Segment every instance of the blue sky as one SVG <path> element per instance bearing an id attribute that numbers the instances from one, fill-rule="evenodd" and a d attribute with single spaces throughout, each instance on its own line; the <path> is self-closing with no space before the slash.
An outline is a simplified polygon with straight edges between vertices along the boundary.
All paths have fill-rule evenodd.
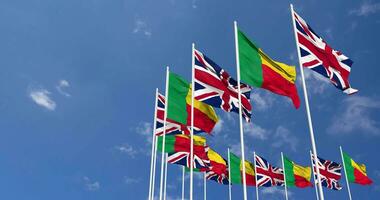
<path id="1" fill-rule="evenodd" d="M 145 199 L 148 191 L 150 155 L 149 138 L 151 134 L 154 106 L 154 91 L 157 86 L 163 92 L 166 65 L 170 65 L 172 70 L 190 80 L 191 60 L 191 43 L 236 77 L 233 32 L 233 21 L 237 20 L 241 29 L 275 59 L 294 65 L 298 64 L 289 10 L 289 2 L 271 0 L 263 2 L 251 1 L 153 0 L 130 1 L 126 0 L 67 0 L 63 1 L 31 0 L 0 0 L 0 67 L 0 198 L 24 200 L 63 199 L 82 200 L 115 199 Z M 321 157 L 340 162 L 339 145 L 356 160 L 367 165 L 369 175 L 375 182 L 370 188 L 351 184 L 354 199 L 376 199 L 380 194 L 380 158 L 377 154 L 380 135 L 380 98 L 378 88 L 380 81 L 375 74 L 380 73 L 377 60 L 380 29 L 380 2 L 367 0 L 349 1 L 312 1 L 293 1 L 296 10 L 332 47 L 342 51 L 354 61 L 350 78 L 352 86 L 359 89 L 359 93 L 353 96 L 346 96 L 320 77 L 308 71 L 306 73 L 318 152 Z M 302 87 L 298 78 L 297 85 L 302 102 L 300 110 L 295 110 L 289 100 L 256 88 L 252 93 L 253 117 L 252 123 L 245 125 L 245 133 L 247 157 L 253 160 L 253 150 L 274 164 L 279 164 L 281 151 L 299 164 L 309 165 L 310 142 L 303 99 Z M 218 111 L 220 121 L 212 137 L 207 137 L 209 145 L 226 157 L 228 147 L 238 154 L 239 148 L 238 115 Z M 177 199 L 180 195 L 180 170 L 178 166 L 169 166 L 168 185 L 168 199 Z M 208 181 L 208 199 L 227 199 L 227 187 Z M 291 199 L 313 199 L 314 188 L 303 189 L 291 188 Z M 266 199 L 283 199 L 282 188 L 260 189 L 260 195 Z M 340 192 L 324 190 L 327 199 L 348 199 L 345 188 Z M 202 183 L 198 175 L 195 182 L 196 200 L 202 197 Z M 233 186 L 233 199 L 241 199 L 242 190 L 241 186 Z M 254 188 L 249 188 L 249 198 L 254 199 Z"/>

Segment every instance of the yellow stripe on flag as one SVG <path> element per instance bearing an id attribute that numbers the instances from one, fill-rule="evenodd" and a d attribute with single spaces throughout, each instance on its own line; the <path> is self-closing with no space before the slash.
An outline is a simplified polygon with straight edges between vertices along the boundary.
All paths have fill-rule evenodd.
<path id="1" fill-rule="evenodd" d="M 297 175 L 302 177 L 309 181 L 310 181 L 311 177 L 311 167 L 305 167 L 298 165 L 293 162 L 293 171 L 294 175 Z"/>
<path id="2" fill-rule="evenodd" d="M 294 83 L 296 79 L 296 70 L 294 66 L 290 66 L 286 64 L 279 62 L 273 60 L 260 49 L 259 48 L 259 53 L 261 58 L 262 64 L 270 68 L 274 71 L 279 74 L 285 79 L 292 83 Z"/>
<path id="3" fill-rule="evenodd" d="M 194 109 L 200 110 L 203 113 L 210 119 L 215 122 L 218 122 L 218 118 L 215 111 L 212 106 L 210 106 L 206 104 L 195 99 L 194 100 Z M 191 89 L 191 85 L 190 88 L 186 97 L 186 101 L 188 105 L 191 105 L 192 101 Z"/>
<path id="4" fill-rule="evenodd" d="M 225 161 L 218 153 L 211 149 L 209 149 L 208 152 L 208 157 L 210 161 L 212 161 L 222 164 L 226 165 L 226 162 Z"/>
<path id="5" fill-rule="evenodd" d="M 252 176 L 253 176 L 255 175 L 254 166 L 253 164 L 247 161 L 245 161 L 245 170 L 246 174 L 248 174 Z M 243 167 L 244 166 L 240 165 L 240 171 L 243 171 Z"/>
<path id="6" fill-rule="evenodd" d="M 366 176 L 367 176 L 366 171 L 366 166 L 363 164 L 358 164 L 353 160 L 351 158 L 351 164 L 354 168 L 358 170 L 363 174 Z"/>

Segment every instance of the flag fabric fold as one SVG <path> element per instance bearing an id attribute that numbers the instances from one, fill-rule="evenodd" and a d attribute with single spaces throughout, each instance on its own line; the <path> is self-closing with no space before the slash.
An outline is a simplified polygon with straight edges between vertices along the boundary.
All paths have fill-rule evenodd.
<path id="1" fill-rule="evenodd" d="M 220 108 L 227 112 L 232 112 L 239 113 L 238 85 L 237 81 L 232 78 L 229 73 L 220 67 L 213 61 L 198 50 L 194 50 L 195 62 L 194 70 L 195 76 L 195 99 L 205 103 L 214 107 Z M 246 121 L 249 122 L 251 117 L 251 112 L 252 108 L 250 102 L 250 97 L 251 87 L 245 84 L 240 84 L 241 92 L 241 96 L 242 114 Z"/>
<path id="2" fill-rule="evenodd" d="M 167 113 L 168 111 L 167 118 L 168 118 L 182 124 L 189 126 L 191 125 L 191 104 L 192 100 L 191 93 L 191 84 L 186 81 L 182 78 L 176 74 L 170 72 L 169 79 L 168 104 Z M 218 118 L 213 108 L 210 106 L 195 99 L 194 100 L 194 128 L 202 130 L 210 134 L 218 120 Z"/>
<path id="3" fill-rule="evenodd" d="M 294 186 L 302 188 L 307 187 L 312 185 L 310 181 L 311 177 L 311 167 L 307 167 L 301 166 L 297 164 L 288 158 L 284 156 L 283 158 L 284 160 L 284 170 L 285 174 L 286 186 L 290 187 Z"/>
<path id="4" fill-rule="evenodd" d="M 238 30 L 238 45 L 240 65 L 240 69 L 241 81 L 246 83 L 251 86 L 267 89 L 273 93 L 289 97 L 292 101 L 295 107 L 299 109 L 300 101 L 295 83 L 296 77 L 296 71 L 294 66 L 290 66 L 286 64 L 278 62 L 273 60 L 266 54 L 245 35 L 242 31 Z"/>
<path id="5" fill-rule="evenodd" d="M 206 177 L 208 180 L 212 180 L 218 183 L 226 185 L 229 183 L 228 178 L 228 168 L 227 161 L 220 155 L 216 152 L 210 148 L 208 151 L 208 157 L 210 161 L 210 166 L 208 170 L 206 170 Z"/>
<path id="6" fill-rule="evenodd" d="M 303 67 L 311 69 L 329 79 L 332 84 L 337 88 L 341 90 L 347 94 L 352 94 L 357 92 L 358 90 L 351 87 L 348 79 L 350 74 L 351 68 L 353 61 L 339 51 L 332 49 L 320 36 L 315 33 L 311 27 L 307 24 L 305 20 L 300 17 L 296 12 L 293 12 L 294 16 L 295 24 L 295 29 L 296 35 L 298 42 L 297 46 L 299 47 L 300 53 L 300 62 Z"/>
<path id="7" fill-rule="evenodd" d="M 330 189 L 337 190 L 341 190 L 342 186 L 338 183 L 341 178 L 341 172 L 342 166 L 338 163 L 320 158 L 321 157 L 317 157 L 318 164 L 317 165 L 319 169 L 321 181 L 321 185 Z M 315 180 L 318 180 L 315 162 L 314 157 L 314 155 L 311 155 L 312 158 L 313 168 L 315 176 Z"/>
<path id="8" fill-rule="evenodd" d="M 236 184 L 242 184 L 243 182 L 243 171 L 242 173 L 243 168 L 242 161 L 239 157 L 234 154 L 230 152 L 230 164 L 229 168 L 231 177 L 231 183 Z M 245 166 L 246 174 L 245 173 L 246 181 L 246 185 L 251 186 L 256 186 L 255 175 L 254 165 L 251 163 L 247 161 L 244 162 Z"/>
<path id="9" fill-rule="evenodd" d="M 169 163 L 182 165 L 190 168 L 190 152 L 191 140 L 190 136 L 186 135 L 167 135 L 165 138 L 165 147 L 164 152 L 168 153 L 168 161 Z M 208 169 L 209 165 L 210 165 L 210 161 L 207 154 L 209 148 L 206 144 L 206 138 L 199 136 L 193 136 L 194 140 L 193 146 L 194 154 L 194 164 L 193 168 L 198 169 Z M 162 151 L 163 136 L 159 136 L 157 139 L 157 146 L 158 151 Z"/>
<path id="10" fill-rule="evenodd" d="M 363 164 L 359 164 L 354 161 L 347 153 L 343 152 L 344 166 L 346 170 L 347 177 L 349 182 L 356 183 L 362 185 L 368 185 L 372 184 L 372 180 L 367 176 L 366 170 L 366 166 Z"/>
<path id="11" fill-rule="evenodd" d="M 257 155 L 255 157 L 256 170 L 257 182 L 257 186 L 269 187 L 274 186 L 284 186 L 284 176 L 283 169 L 276 167 L 272 166 L 267 160 Z"/>

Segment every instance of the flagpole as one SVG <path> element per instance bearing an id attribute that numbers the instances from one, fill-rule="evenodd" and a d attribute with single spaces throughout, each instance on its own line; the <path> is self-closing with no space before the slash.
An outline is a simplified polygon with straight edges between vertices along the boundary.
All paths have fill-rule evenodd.
<path id="1" fill-rule="evenodd" d="M 257 177 L 256 162 L 256 154 L 254 151 L 254 164 L 255 176 L 256 190 L 256 200 L 259 200 L 259 195 L 258 190 L 259 186 L 257 181 Z"/>
<path id="2" fill-rule="evenodd" d="M 155 161 L 154 157 L 155 153 L 155 136 L 156 124 L 157 108 L 158 90 L 158 88 L 156 88 L 155 95 L 155 102 L 154 119 L 153 123 L 152 140 L 151 158 L 150 174 L 149 185 L 149 195 L 148 199 L 152 200 L 153 186 L 154 188 L 153 178 L 154 174 L 153 173 L 153 166 Z"/>
<path id="3" fill-rule="evenodd" d="M 192 74 L 191 93 L 192 94 L 191 101 L 191 133 L 190 154 L 190 192 L 190 200 L 193 200 L 193 167 L 194 157 L 193 152 L 194 154 L 193 143 L 194 123 L 194 84 L 194 77 L 195 79 L 194 68 L 195 62 L 194 55 L 195 45 L 196 44 L 192 43 Z"/>
<path id="4" fill-rule="evenodd" d="M 168 105 L 168 99 L 169 75 L 169 66 L 167 66 L 166 71 L 166 79 L 165 94 L 166 100 L 165 105 L 165 109 L 163 127 L 164 127 L 163 132 L 162 148 L 161 161 L 161 168 L 160 185 L 160 191 L 159 200 L 163 200 L 163 191 L 164 171 L 165 157 L 165 148 L 166 130 L 167 111 Z"/>
<path id="5" fill-rule="evenodd" d="M 286 181 L 286 172 L 284 162 L 283 152 L 281 152 L 282 165 L 283 167 L 284 179 L 285 193 L 286 200 L 288 200 L 287 184 Z"/>
<path id="6" fill-rule="evenodd" d="M 247 196 L 246 175 L 245 159 L 244 140 L 243 125 L 241 99 L 241 93 L 240 74 L 240 62 L 239 57 L 238 40 L 237 23 L 238 22 L 234 21 L 235 45 L 236 59 L 237 76 L 238 90 L 239 110 L 239 114 L 240 134 L 241 152 L 243 163 L 242 171 L 243 175 L 243 192 L 244 200 L 247 200 Z"/>
<path id="7" fill-rule="evenodd" d="M 152 189 L 151 200 L 155 199 L 154 198 L 155 188 L 155 184 L 156 170 L 157 154 L 157 136 L 155 136 L 154 139 L 155 146 L 154 149 L 154 153 L 153 170 L 152 185 Z M 154 124 L 155 129 L 157 128 L 156 125 L 156 120 L 155 122 L 155 126 Z M 157 103 L 157 100 L 156 101 Z"/>
<path id="8" fill-rule="evenodd" d="M 342 147 L 340 145 L 340 151 L 341 157 L 343 164 L 343 165 L 345 176 L 347 187 L 348 192 L 349 196 L 349 200 L 352 200 L 351 192 L 350 190 L 349 183 L 347 175 L 347 172 L 345 167 L 346 165 L 345 166 L 345 161 L 343 155 Z"/>
<path id="9" fill-rule="evenodd" d="M 229 190 L 229 200 L 232 200 L 232 196 L 231 185 L 231 172 L 230 157 L 230 150 L 228 147 L 228 170 L 229 184 L 229 188 L 228 186 Z"/>
<path id="10" fill-rule="evenodd" d="M 314 170 L 312 158 L 312 153 L 310 149 L 309 153 L 310 151 L 310 159 L 312 168 L 313 178 L 314 184 L 317 184 L 318 185 L 318 183 L 316 183 Z M 317 187 L 319 186 L 315 186 L 314 186 L 316 194 L 317 200 L 319 200 L 318 189 Z"/>
<path id="11" fill-rule="evenodd" d="M 206 179 L 206 172 L 204 172 L 204 200 L 207 200 L 207 192 Z"/>
<path id="12" fill-rule="evenodd" d="M 300 51 L 298 45 L 298 38 L 296 34 L 296 27 L 295 23 L 293 6 L 294 5 L 290 4 L 291 12 L 292 15 L 293 29 L 296 42 L 297 53 L 298 53 L 299 66 L 301 74 L 301 78 L 303 86 L 304 97 L 305 101 L 307 115 L 309 128 L 311 141 L 312 145 L 312 150 L 314 155 L 314 159 L 317 166 L 317 160 L 318 156 L 315 141 L 313 128 L 310 110 L 309 105 L 308 97 L 305 79 L 304 76 L 303 68 L 301 64 L 300 55 Z M 321 200 L 324 200 L 323 190 L 321 185 L 321 181 L 319 167 L 316 167 L 318 186 L 319 191 Z"/>
<path id="13" fill-rule="evenodd" d="M 168 157 L 168 153 L 166 153 L 165 158 L 165 171 L 164 186 L 164 195 L 163 199 L 166 200 L 167 194 L 166 196 L 167 186 L 167 173 L 168 161 L 167 163 Z"/>
<path id="14" fill-rule="evenodd" d="M 185 166 L 183 166 L 182 169 L 182 200 L 184 200 L 184 196 L 185 190 L 184 186 L 185 184 Z"/>

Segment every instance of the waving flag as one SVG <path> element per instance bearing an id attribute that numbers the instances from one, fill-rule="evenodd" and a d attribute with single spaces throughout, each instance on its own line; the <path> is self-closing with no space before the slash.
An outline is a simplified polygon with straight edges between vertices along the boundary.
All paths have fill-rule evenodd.
<path id="1" fill-rule="evenodd" d="M 283 169 L 282 169 L 278 167 L 274 167 L 270 164 L 263 158 L 257 155 L 256 154 L 255 158 L 257 182 L 257 186 L 271 187 L 272 186 L 283 186 L 284 184 L 284 176 Z"/>
<path id="2" fill-rule="evenodd" d="M 196 99 L 209 105 L 220 108 L 227 112 L 234 112 L 239 113 L 238 86 L 237 81 L 232 78 L 225 70 L 220 67 L 210 59 L 203 54 L 197 50 L 194 50 L 195 60 L 195 99 Z M 251 117 L 251 112 L 252 108 L 250 102 L 250 93 L 251 89 L 249 85 L 244 84 L 240 84 L 241 91 L 242 113 L 243 117 L 249 122 Z"/>
<path id="3" fill-rule="evenodd" d="M 206 177 L 208 180 L 212 180 L 217 182 L 221 184 L 227 185 L 229 183 L 228 178 L 228 170 L 227 161 L 221 156 L 218 153 L 211 149 L 208 149 L 208 157 L 210 161 L 210 166 L 208 170 L 206 172 Z"/>
<path id="4" fill-rule="evenodd" d="M 190 136 L 186 135 L 168 135 L 165 139 L 165 148 L 164 152 L 168 153 L 168 163 L 183 165 L 183 166 L 190 167 L 190 149 L 191 141 Z M 209 148 L 207 147 L 205 138 L 198 136 L 194 136 L 194 144 L 193 148 L 194 152 L 194 168 L 199 169 L 208 169 L 210 164 L 207 153 Z M 157 146 L 160 152 L 162 148 L 162 144 L 163 136 L 159 136 L 157 142 L 158 146 Z"/>
<path id="5" fill-rule="evenodd" d="M 191 110 L 192 96 L 191 84 L 178 75 L 170 72 L 169 77 L 169 84 L 167 102 L 168 100 L 167 117 L 179 123 L 189 125 L 191 124 Z M 210 134 L 218 120 L 218 118 L 213 108 L 206 104 L 195 99 L 194 100 L 194 126 Z"/>
<path id="6" fill-rule="evenodd" d="M 368 176 L 366 172 L 366 166 L 363 164 L 359 164 L 354 161 L 347 153 L 343 152 L 344 166 L 345 167 L 348 179 L 348 181 L 362 185 L 369 185 L 373 183 L 373 182 Z"/>
<path id="7" fill-rule="evenodd" d="M 231 177 L 231 182 L 235 184 L 242 184 L 243 182 L 243 175 L 244 175 L 242 170 L 243 168 L 243 163 L 241 159 L 237 156 L 234 154 L 230 152 L 230 164 L 229 168 Z M 245 173 L 246 171 L 245 177 L 246 181 L 246 185 L 250 186 L 254 186 L 256 185 L 255 178 L 255 174 L 254 165 L 251 163 L 247 161 L 244 161 L 245 167 L 246 168 Z"/>
<path id="8" fill-rule="evenodd" d="M 289 97 L 292 101 L 295 107 L 298 109 L 300 105 L 300 101 L 295 83 L 296 77 L 296 71 L 294 66 L 289 66 L 289 65 L 272 60 L 264 51 L 255 44 L 241 31 L 237 30 L 239 58 L 240 60 L 240 67 L 241 81 L 242 81 L 252 86 L 266 89 L 276 94 L 285 96 Z"/>
<path id="9" fill-rule="evenodd" d="M 312 185 L 310 181 L 311 177 L 311 167 L 307 167 L 301 166 L 297 164 L 288 158 L 284 156 L 283 159 L 286 183 L 287 187 L 295 186 L 298 187 L 302 188 L 307 187 Z"/>
<path id="10" fill-rule="evenodd" d="M 156 128 L 156 135 L 159 136 L 163 135 L 164 129 L 164 123 L 165 103 L 165 96 L 159 93 L 158 96 L 157 103 L 157 107 Z M 188 135 L 190 134 L 190 127 L 183 124 L 177 122 L 171 119 L 167 118 L 166 121 L 166 134 L 168 135 L 183 134 L 181 133 Z M 199 128 L 194 127 L 194 134 L 198 134 L 202 132 Z"/>
<path id="11" fill-rule="evenodd" d="M 341 190 L 342 188 L 339 183 L 338 181 L 341 177 L 341 172 L 342 166 L 339 164 L 335 162 L 327 160 L 322 159 L 318 157 L 318 166 L 320 174 L 321 181 L 321 185 L 330 189 L 337 190 Z M 312 155 L 313 171 L 314 169 L 315 176 L 315 180 L 317 180 L 317 174 L 315 166 L 314 155 Z"/>
<path id="12" fill-rule="evenodd" d="M 347 94 L 352 94 L 357 92 L 359 90 L 351 88 L 349 81 L 349 76 L 353 62 L 353 61 L 339 51 L 332 49 L 321 37 L 317 35 L 307 23 L 298 14 L 294 12 L 294 17 L 296 28 L 296 35 L 301 56 L 300 60 L 303 67 L 309 68 L 318 73 L 330 79 L 330 80 L 333 85 Z"/>

